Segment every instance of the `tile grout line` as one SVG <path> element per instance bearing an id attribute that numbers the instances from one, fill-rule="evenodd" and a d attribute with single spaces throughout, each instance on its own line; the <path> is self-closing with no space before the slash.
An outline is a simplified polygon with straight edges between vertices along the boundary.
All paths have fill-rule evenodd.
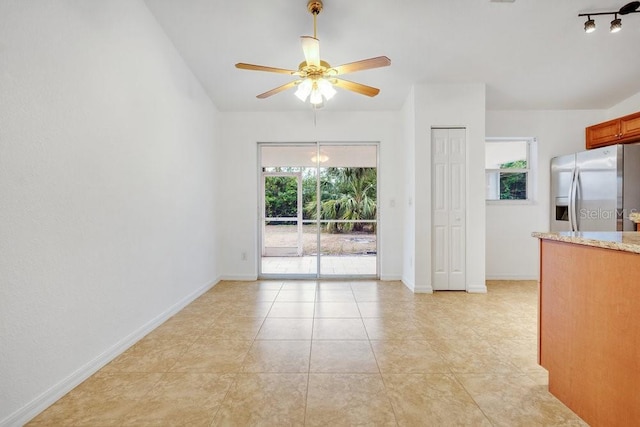
<path id="1" fill-rule="evenodd" d="M 455 373 L 452 370 L 451 374 L 454 379 L 460 386 L 474 403 L 475 404 L 486 419 L 492 426 L 496 425 L 489 416 L 488 416 L 480 405 L 474 398 Z"/>
<path id="2" fill-rule="evenodd" d="M 397 413 L 389 394 L 382 370 L 378 361 L 378 358 L 373 348 L 372 341 L 368 331 L 364 322 L 364 318 L 360 310 L 360 306 L 358 301 L 356 299 L 356 304 L 357 304 L 363 326 L 367 335 L 369 346 L 371 350 L 378 369 L 378 373 L 380 376 L 384 390 L 386 399 L 387 399 L 388 403 L 391 408 L 396 426 L 400 425 L 399 424 Z M 355 292 L 354 297 L 355 299 Z"/>
<path id="3" fill-rule="evenodd" d="M 314 314 L 312 318 L 311 331 L 310 343 L 309 352 L 309 358 L 307 368 L 307 381 L 306 385 L 305 398 L 304 413 L 303 422 L 306 427 L 307 424 L 307 418 L 308 402 L 310 379 L 310 373 L 311 361 L 313 349 L 313 334 L 315 323 L 315 310 L 317 305 L 316 300 L 317 302 L 317 295 L 318 291 L 317 282 L 316 283 L 316 291 L 314 297 Z"/>
<path id="4" fill-rule="evenodd" d="M 221 400 L 217 410 L 212 418 L 211 422 L 209 423 L 209 427 L 213 427 L 219 414 L 223 407 L 226 400 L 229 396 L 229 394 L 234 387 L 237 383 L 239 374 L 241 374 L 244 367 L 244 362 L 255 342 L 259 333 L 263 326 L 273 305 L 275 298 L 274 298 L 269 309 L 263 319 L 260 327 L 256 333 L 249 348 L 246 353 L 240 366 L 240 372 L 233 373 L 233 380 L 227 389 L 224 396 Z M 279 293 L 282 286 L 281 284 L 276 295 L 276 299 Z"/>

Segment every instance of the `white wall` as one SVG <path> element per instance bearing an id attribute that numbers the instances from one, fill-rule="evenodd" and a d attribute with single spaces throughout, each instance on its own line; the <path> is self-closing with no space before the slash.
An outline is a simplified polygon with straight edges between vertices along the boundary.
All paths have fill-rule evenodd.
<path id="1" fill-rule="evenodd" d="M 413 207 L 415 220 L 413 224 L 406 224 L 405 235 L 413 235 L 415 246 L 413 257 L 414 283 L 412 289 L 417 292 L 432 292 L 431 275 L 431 127 L 465 127 L 467 131 L 467 207 L 466 230 L 466 270 L 467 292 L 486 292 L 485 279 L 485 215 L 484 192 L 484 149 L 485 127 L 485 84 L 443 84 L 441 85 L 418 85 L 414 87 L 415 119 L 414 126 L 411 126 L 412 115 L 410 106 L 405 106 L 405 127 L 413 128 L 415 142 L 411 142 L 411 129 L 405 132 L 406 146 L 413 165 L 414 174 L 404 186 L 410 187 L 415 184 Z M 410 250 L 411 238 L 405 243 L 405 251 Z M 412 273 L 404 271 L 402 276 L 410 278 Z M 414 144 L 412 157 L 410 144 Z"/>
<path id="2" fill-rule="evenodd" d="M 216 221 L 215 109 L 143 3 L 139 0 L 81 1 L 72 2 L 3 0 L 0 4 L 0 425 L 21 425 L 199 293 L 211 286 L 219 275 Z"/>
<path id="3" fill-rule="evenodd" d="M 313 113 L 310 109 L 295 112 L 253 113 L 220 113 L 221 135 L 221 157 L 225 159 L 220 169 L 224 182 L 221 189 L 222 217 L 227 219 L 221 236 L 225 247 L 222 260 L 225 267 L 224 278 L 250 280 L 256 278 L 258 270 L 258 189 L 257 142 L 306 142 L 313 141 L 362 142 L 379 142 L 379 211 L 380 219 L 378 232 L 381 279 L 386 280 L 400 279 L 402 271 L 402 240 L 403 160 L 398 151 L 402 148 L 400 118 L 399 112 L 334 112 L 327 110 L 318 111 L 315 126 Z M 247 260 L 240 259 L 243 252 L 248 254 Z"/>
<path id="4" fill-rule="evenodd" d="M 415 89 L 413 86 L 403 106 L 402 112 L 403 130 L 403 144 L 404 177 L 405 197 L 403 203 L 404 207 L 403 226 L 403 253 L 402 280 L 405 285 L 411 289 L 415 289 L 415 270 L 414 266 L 415 260 L 415 210 L 414 206 L 415 202 L 415 169 L 416 165 L 415 158 L 416 119 L 415 96 Z"/>
<path id="5" fill-rule="evenodd" d="M 635 113 L 640 111 L 640 91 L 607 110 L 606 119 L 611 119 L 630 114 Z"/>
<path id="6" fill-rule="evenodd" d="M 486 137 L 535 137 L 537 141 L 537 167 L 534 171 L 535 175 L 535 193 L 533 203 L 524 205 L 508 205 L 488 204 L 486 208 L 486 271 L 487 279 L 537 279 L 539 275 L 539 264 L 538 241 L 530 236 L 533 231 L 548 231 L 550 218 L 550 159 L 556 156 L 585 150 L 585 127 L 605 120 L 605 110 L 577 110 L 575 111 L 486 111 Z"/>

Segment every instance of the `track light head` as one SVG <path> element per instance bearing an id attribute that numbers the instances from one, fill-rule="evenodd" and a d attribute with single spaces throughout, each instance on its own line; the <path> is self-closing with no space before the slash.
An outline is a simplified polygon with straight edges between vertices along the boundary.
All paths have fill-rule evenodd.
<path id="1" fill-rule="evenodd" d="M 595 31 L 596 29 L 596 25 L 594 20 L 589 16 L 588 17 L 588 18 L 584 25 L 584 29 L 586 33 L 591 33 Z"/>
<path id="2" fill-rule="evenodd" d="M 621 19 L 617 17 L 617 13 L 615 16 L 615 19 L 611 21 L 610 31 L 611 33 L 615 33 L 619 32 L 622 28 L 622 26 Z"/>

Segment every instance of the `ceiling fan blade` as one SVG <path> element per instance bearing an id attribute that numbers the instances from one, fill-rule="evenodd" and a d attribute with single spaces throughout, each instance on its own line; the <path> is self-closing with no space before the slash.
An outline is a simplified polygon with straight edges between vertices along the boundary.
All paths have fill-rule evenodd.
<path id="1" fill-rule="evenodd" d="M 342 79 L 332 79 L 332 83 L 336 86 L 340 88 L 352 91 L 366 96 L 373 97 L 377 95 L 380 91 L 380 89 L 369 86 L 363 84 L 357 83 Z"/>
<path id="2" fill-rule="evenodd" d="M 283 91 L 295 86 L 299 81 L 300 80 L 296 80 L 280 86 L 273 89 L 264 93 L 257 95 L 257 98 L 262 99 L 269 97 Z"/>
<path id="3" fill-rule="evenodd" d="M 308 66 L 320 67 L 319 40 L 313 37 L 307 36 L 301 36 L 301 41 L 304 54 L 306 62 Z"/>
<path id="4" fill-rule="evenodd" d="M 345 64 L 333 68 L 337 71 L 338 75 L 344 74 L 370 69 L 388 66 L 392 63 L 389 58 L 385 56 L 381 56 L 373 58 L 367 59 Z"/>
<path id="5" fill-rule="evenodd" d="M 252 64 L 242 63 L 235 64 L 236 68 L 249 70 L 260 71 L 279 73 L 291 75 L 297 72 L 297 71 L 279 68 L 264 66 Z"/>

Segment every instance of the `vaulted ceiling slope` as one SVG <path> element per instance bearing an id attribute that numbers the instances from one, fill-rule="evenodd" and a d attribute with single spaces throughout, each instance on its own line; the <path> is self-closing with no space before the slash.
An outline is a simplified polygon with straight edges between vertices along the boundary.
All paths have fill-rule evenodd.
<path id="1" fill-rule="evenodd" d="M 610 16 L 595 17 L 598 31 L 586 35 L 583 29 L 585 19 L 576 15 L 583 12 L 618 10 L 626 0 L 516 0 L 512 3 L 493 2 L 489 0 L 398 0 L 394 1 L 360 0 L 324 0 L 324 9 L 318 17 L 318 37 L 321 43 L 321 57 L 332 65 L 383 55 L 391 58 L 392 66 L 354 73 L 351 79 L 382 89 L 375 99 L 341 90 L 324 108 L 335 110 L 399 110 L 413 84 L 487 83 L 487 109 L 605 109 L 640 91 L 640 14 L 623 16 L 623 30 L 615 34 L 608 32 Z M 295 69 L 303 59 L 299 36 L 313 34 L 313 20 L 306 7 L 308 0 L 272 0 L 265 2 L 250 0 L 144 0 L 220 111 L 269 111 L 298 110 L 305 107 L 290 90 L 260 101 L 256 95 L 292 80 L 288 75 L 238 70 L 233 65 L 240 62 Z"/>

